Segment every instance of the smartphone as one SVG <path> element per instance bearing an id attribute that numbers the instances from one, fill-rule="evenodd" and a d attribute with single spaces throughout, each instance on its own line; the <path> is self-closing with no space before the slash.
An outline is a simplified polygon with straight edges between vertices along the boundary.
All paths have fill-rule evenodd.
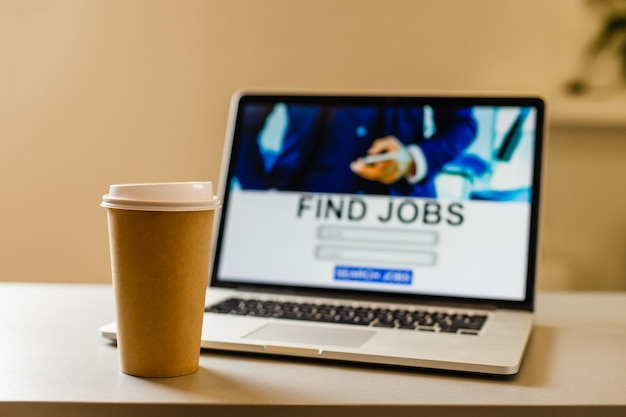
<path id="1" fill-rule="evenodd" d="M 389 152 L 387 153 L 382 153 L 370 155 L 367 155 L 363 157 L 363 162 L 366 164 L 372 164 L 383 161 L 393 160 L 398 158 L 399 154 L 396 152 Z"/>

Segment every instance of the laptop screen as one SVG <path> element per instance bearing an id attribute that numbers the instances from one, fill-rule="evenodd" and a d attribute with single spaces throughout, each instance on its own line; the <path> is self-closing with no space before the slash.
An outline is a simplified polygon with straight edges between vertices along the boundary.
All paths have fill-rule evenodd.
<path id="1" fill-rule="evenodd" d="M 544 104 L 540 98 L 273 95 L 243 94 L 234 97 L 225 160 L 227 170 L 223 172 L 223 203 L 213 263 L 212 286 L 266 286 L 278 289 L 293 288 L 376 294 L 491 300 L 515 303 L 533 302 L 534 278 Z"/>

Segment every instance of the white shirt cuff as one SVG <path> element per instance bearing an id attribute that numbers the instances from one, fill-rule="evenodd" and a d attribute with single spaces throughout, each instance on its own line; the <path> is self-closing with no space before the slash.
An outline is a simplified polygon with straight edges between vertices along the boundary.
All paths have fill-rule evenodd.
<path id="1" fill-rule="evenodd" d="M 423 152 L 419 146 L 414 144 L 411 144 L 406 147 L 409 153 L 413 159 L 415 166 L 416 171 L 414 175 L 407 175 L 406 178 L 410 184 L 414 184 L 420 181 L 426 177 L 428 171 L 427 162 Z"/>

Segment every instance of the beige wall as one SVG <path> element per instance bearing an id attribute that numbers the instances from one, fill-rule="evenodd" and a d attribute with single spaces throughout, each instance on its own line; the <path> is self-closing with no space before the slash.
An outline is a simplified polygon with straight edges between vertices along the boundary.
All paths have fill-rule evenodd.
<path id="1" fill-rule="evenodd" d="M 567 60 L 554 58 L 579 47 L 574 42 L 586 36 L 562 26 L 579 12 L 571 1 L 425 0 L 223 0 L 0 0 L 0 281 L 110 282 L 105 211 L 98 204 L 109 183 L 207 179 L 216 181 L 230 94 L 240 87 L 279 87 L 447 90 L 453 89 L 538 90 L 551 95 L 560 76 L 566 73 Z M 557 123 L 551 133 L 546 186 L 542 287 L 626 289 L 626 202 L 621 180 L 626 178 L 626 131 L 620 128 L 601 129 Z"/>

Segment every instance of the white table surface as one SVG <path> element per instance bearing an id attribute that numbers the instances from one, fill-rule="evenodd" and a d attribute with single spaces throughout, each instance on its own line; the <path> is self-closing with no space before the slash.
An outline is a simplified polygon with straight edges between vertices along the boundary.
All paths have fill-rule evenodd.
<path id="1" fill-rule="evenodd" d="M 0 283 L 0 417 L 24 416 L 177 415 L 254 415 L 291 416 L 326 415 L 392 416 L 413 415 L 549 416 L 562 415 L 626 416 L 626 293 L 542 293 L 537 296 L 536 323 L 520 372 L 512 377 L 496 377 L 306 360 L 203 351 L 199 372 L 178 378 L 150 379 L 129 376 L 119 372 L 116 346 L 99 335 L 98 327 L 114 319 L 113 292 L 108 285 L 28 284 Z"/>

